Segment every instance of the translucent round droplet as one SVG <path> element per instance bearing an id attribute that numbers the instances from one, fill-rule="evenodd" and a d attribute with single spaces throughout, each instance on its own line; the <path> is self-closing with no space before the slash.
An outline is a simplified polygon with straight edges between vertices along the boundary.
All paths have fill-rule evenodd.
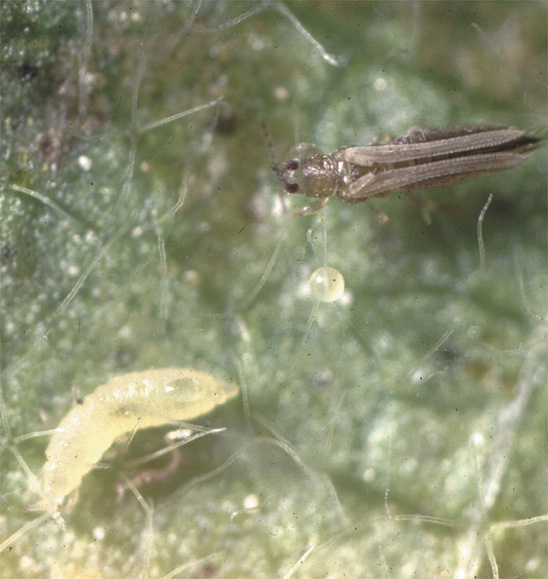
<path id="1" fill-rule="evenodd" d="M 320 267 L 311 274 L 309 281 L 309 286 L 311 294 L 317 299 L 323 302 L 332 302 L 338 300 L 343 294 L 345 286 L 344 279 L 341 273 L 336 269 L 332 267 Z"/>

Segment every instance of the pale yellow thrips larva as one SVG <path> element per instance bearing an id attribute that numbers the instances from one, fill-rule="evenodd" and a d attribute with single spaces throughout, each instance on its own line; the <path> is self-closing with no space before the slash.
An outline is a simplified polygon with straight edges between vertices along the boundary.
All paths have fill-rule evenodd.
<path id="1" fill-rule="evenodd" d="M 52 437 L 46 451 L 47 461 L 40 473 L 40 499 L 38 508 L 55 516 L 67 495 L 78 488 L 82 479 L 100 459 L 105 452 L 119 436 L 140 429 L 169 424 L 198 417 L 209 412 L 216 406 L 237 395 L 239 391 L 238 385 L 215 380 L 211 375 L 189 368 L 164 368 L 129 373 L 112 379 L 84 398 L 83 403 L 76 405 L 62 420 Z"/>

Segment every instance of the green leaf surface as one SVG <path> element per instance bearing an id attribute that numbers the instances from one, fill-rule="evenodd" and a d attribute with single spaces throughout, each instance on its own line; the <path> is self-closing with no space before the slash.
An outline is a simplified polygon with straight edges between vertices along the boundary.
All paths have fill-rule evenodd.
<path id="1" fill-rule="evenodd" d="M 262 121 L 266 123 L 280 162 L 296 142 L 308 141 L 327 151 L 411 129 L 465 123 L 515 126 L 542 137 L 546 129 L 546 4 L 542 2 L 117 2 L 26 2 L 2 2 L 2 153 L 1 188 L 2 428 L 0 531 L 2 577 L 434 577 L 546 577 L 547 480 L 547 168 L 545 147 L 508 172 L 457 186 L 417 194 L 419 206 L 397 193 L 373 202 L 391 221 L 382 227 L 365 204 L 349 205 L 335 198 L 319 213 L 294 220 L 280 202 Z M 60 512 L 66 527 L 29 509 L 39 498 L 27 490 L 43 465 L 48 436 L 27 436 L 55 428 L 78 400 L 115 375 L 170 366 L 195 368 L 240 385 L 242 394 L 194 423 L 223 430 L 181 447 L 182 468 L 155 485 L 119 493 L 133 461 L 165 447 L 163 435 L 175 426 L 137 431 L 130 444 L 119 444 L 83 479 L 78 496 L 69 497 Z M 315 303 L 307 285 L 311 273 L 326 263 L 343 273 L 346 290 L 339 302 Z M 477 220 L 490 194 L 494 197 L 479 225 L 485 253 L 480 257 Z M 88 425 L 91 438 L 102 428 L 100 417 Z M 285 203 L 298 208 L 307 202 L 296 196 Z"/>

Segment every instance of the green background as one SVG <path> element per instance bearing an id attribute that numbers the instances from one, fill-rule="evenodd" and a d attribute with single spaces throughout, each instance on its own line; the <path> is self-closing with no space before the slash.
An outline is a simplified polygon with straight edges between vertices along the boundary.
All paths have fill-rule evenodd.
<path id="1" fill-rule="evenodd" d="M 419 208 L 398 193 L 376 201 L 375 207 L 390 216 L 390 225 L 381 226 L 366 206 L 331 200 L 323 213 L 294 220 L 281 209 L 261 121 L 265 120 L 280 160 L 297 141 L 313 142 L 327 151 L 351 144 L 366 144 L 385 132 L 397 137 L 415 125 L 427 127 L 469 122 L 516 126 L 543 137 L 546 125 L 546 2 L 286 2 L 300 22 L 344 66 L 332 67 L 278 7 L 246 2 L 24 2 L 2 2 L 2 371 L 1 540 L 38 516 L 27 508 L 37 501 L 25 493 L 30 476 L 43 466 L 47 437 L 19 439 L 26 434 L 54 428 L 76 400 L 117 374 L 154 367 L 193 367 L 240 384 L 245 395 L 195 423 L 227 429 L 183 447 L 183 468 L 166 483 L 142 490 L 151 518 L 130 492 L 117 500 L 116 489 L 131 459 L 161 448 L 166 428 L 142 432 L 107 464 L 85 477 L 76 506 L 63 508 L 65 531 L 53 519 L 25 532 L 0 553 L 1 577 L 162 577 L 179 568 L 178 576 L 265 577 L 334 577 L 493 576 L 495 564 L 501 577 L 545 577 L 548 573 L 545 519 L 523 527 L 516 522 L 548 513 L 546 351 L 547 224 L 545 147 L 507 173 L 418 196 L 432 209 Z M 338 303 L 315 305 L 308 292 L 308 276 L 325 261 L 345 275 L 346 293 Z M 483 224 L 485 263 L 481 269 L 476 229 L 480 212 L 490 193 L 494 195 Z M 217 105 L 147 131 L 147 125 L 223 97 Z M 240 22 L 234 20 L 254 7 L 258 12 Z"/>

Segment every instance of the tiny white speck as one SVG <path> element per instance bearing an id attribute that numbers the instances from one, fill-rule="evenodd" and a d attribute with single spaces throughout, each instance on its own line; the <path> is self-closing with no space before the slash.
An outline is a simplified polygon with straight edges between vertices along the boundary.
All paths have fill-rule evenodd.
<path id="1" fill-rule="evenodd" d="M 250 494 L 245 497 L 243 502 L 245 510 L 252 510 L 257 508 L 259 504 L 259 500 L 257 495 L 253 494 Z"/>
<path id="2" fill-rule="evenodd" d="M 531 573 L 536 571 L 539 569 L 541 561 L 539 557 L 537 556 L 536 556 L 527 561 L 527 562 L 525 566 L 526 571 Z"/>
<path id="3" fill-rule="evenodd" d="M 128 339 L 132 337 L 133 335 L 133 331 L 130 325 L 124 325 L 119 329 L 118 334 L 119 337 L 124 339 Z"/>
<path id="4" fill-rule="evenodd" d="M 374 469 L 368 468 L 370 469 L 366 469 L 363 474 L 363 480 L 367 482 L 373 481 L 375 477 L 375 473 Z"/>
<path id="5" fill-rule="evenodd" d="M 78 163 L 81 168 L 85 171 L 89 171 L 91 169 L 92 165 L 92 161 L 89 157 L 82 155 L 78 157 Z"/>
<path id="6" fill-rule="evenodd" d="M 418 368 L 413 374 L 411 378 L 411 382 L 417 384 L 415 383 L 419 383 L 424 380 L 424 371 L 419 369 Z"/>
<path id="7" fill-rule="evenodd" d="M 474 445 L 477 446 L 484 446 L 485 442 L 485 441 L 484 437 L 482 433 L 477 432 L 472 434 L 471 439 Z"/>
<path id="8" fill-rule="evenodd" d="M 288 99 L 289 95 L 289 94 L 288 90 L 284 87 L 276 87 L 274 94 L 275 98 L 280 101 L 284 101 Z"/>
<path id="9" fill-rule="evenodd" d="M 381 77 L 378 77 L 374 82 L 374 88 L 379 91 L 381 91 L 385 89 L 387 85 L 387 83 L 385 79 Z"/>

